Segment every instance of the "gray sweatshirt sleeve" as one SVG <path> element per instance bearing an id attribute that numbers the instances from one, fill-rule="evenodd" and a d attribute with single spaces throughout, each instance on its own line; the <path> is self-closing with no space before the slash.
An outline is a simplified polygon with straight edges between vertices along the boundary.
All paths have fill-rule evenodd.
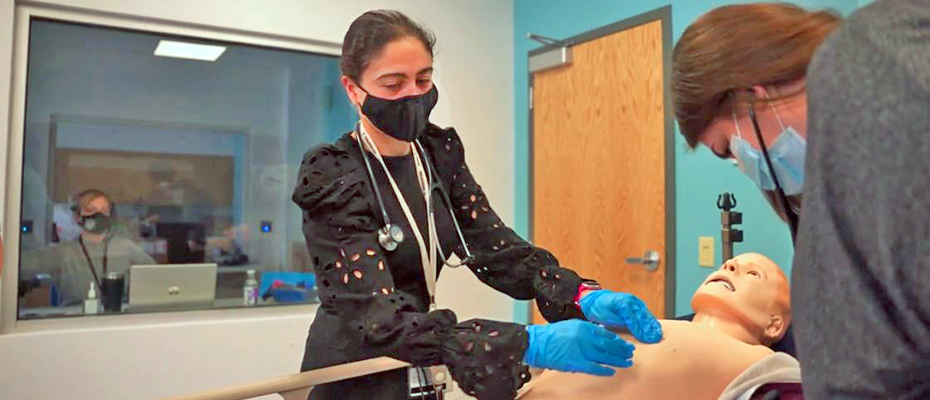
<path id="1" fill-rule="evenodd" d="M 127 245 L 130 256 L 130 265 L 151 265 L 158 263 L 137 244 L 131 241 L 127 240 Z"/>
<path id="2" fill-rule="evenodd" d="M 805 185 L 797 249 L 794 261 L 792 299 L 795 312 L 795 332 L 806 399 L 907 399 L 930 398 L 930 0 L 880 0 L 854 14 L 819 50 L 808 72 L 809 119 Z"/>

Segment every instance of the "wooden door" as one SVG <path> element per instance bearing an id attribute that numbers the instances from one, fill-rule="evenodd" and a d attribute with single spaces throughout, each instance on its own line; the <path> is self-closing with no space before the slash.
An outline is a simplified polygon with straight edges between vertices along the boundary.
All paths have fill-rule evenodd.
<path id="1" fill-rule="evenodd" d="M 666 135 L 663 81 L 663 29 L 661 19 L 574 45 L 571 65 L 533 74 L 533 126 L 532 139 L 533 197 L 532 234 L 534 243 L 553 252 L 563 265 L 578 272 L 581 276 L 597 280 L 606 288 L 635 294 L 644 300 L 655 315 L 665 317 L 666 306 Z M 629 257 L 642 257 L 647 250 L 656 251 L 662 257 L 658 269 L 650 272 L 642 265 L 625 263 Z M 534 309 L 534 322 L 544 322 Z"/>

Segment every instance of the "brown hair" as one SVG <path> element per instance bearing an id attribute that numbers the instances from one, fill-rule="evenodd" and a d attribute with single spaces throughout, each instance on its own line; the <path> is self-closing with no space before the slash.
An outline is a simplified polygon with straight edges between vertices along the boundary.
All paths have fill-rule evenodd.
<path id="1" fill-rule="evenodd" d="M 88 189 L 77 194 L 76 198 L 72 206 L 72 210 L 74 213 L 79 215 L 85 206 L 98 198 L 104 198 L 112 209 L 113 204 L 109 196 L 99 189 Z"/>
<path id="2" fill-rule="evenodd" d="M 816 49 L 841 22 L 840 16 L 828 11 L 812 12 L 791 4 L 777 3 L 751 3 L 719 7 L 700 17 L 686 29 L 673 50 L 673 69 L 672 86 L 675 113 L 681 132 L 690 147 L 695 147 L 703 133 L 717 117 L 731 113 L 742 102 L 754 101 L 754 96 L 743 90 L 755 85 L 774 85 L 794 82 L 806 76 L 806 70 Z"/>
<path id="3" fill-rule="evenodd" d="M 413 21 L 402 12 L 391 10 L 373 10 L 363 14 L 353 21 L 344 37 L 340 66 L 342 73 L 349 78 L 358 83 L 361 75 L 372 59 L 378 56 L 386 45 L 393 41 L 407 37 L 413 37 L 421 42 L 432 57 L 435 38 L 431 31 Z"/>

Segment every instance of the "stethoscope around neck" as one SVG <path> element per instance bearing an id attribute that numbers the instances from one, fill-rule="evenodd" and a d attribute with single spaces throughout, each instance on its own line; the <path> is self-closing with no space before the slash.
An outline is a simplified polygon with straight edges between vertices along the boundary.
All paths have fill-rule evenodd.
<path id="1" fill-rule="evenodd" d="M 384 224 L 378 231 L 378 242 L 385 251 L 394 252 L 405 239 L 403 231 L 398 224 L 392 223 L 379 188 L 369 159 L 361 137 L 362 133 L 357 123 L 355 131 L 356 141 L 359 145 L 369 178 L 373 190 L 381 213 Z M 413 143 L 421 154 L 422 152 L 429 183 L 428 192 L 431 196 L 437 189 L 448 211 L 458 237 L 466 255 L 464 259 L 454 264 L 449 262 L 437 238 L 437 243 L 430 244 L 436 246 L 444 265 L 453 268 L 468 264 L 473 258 L 465 239 L 459 223 L 454 213 L 450 199 L 440 180 L 434 174 L 430 157 L 417 138 Z M 428 202 L 427 218 L 434 218 L 433 202 Z M 391 173 L 385 170 L 386 175 Z"/>

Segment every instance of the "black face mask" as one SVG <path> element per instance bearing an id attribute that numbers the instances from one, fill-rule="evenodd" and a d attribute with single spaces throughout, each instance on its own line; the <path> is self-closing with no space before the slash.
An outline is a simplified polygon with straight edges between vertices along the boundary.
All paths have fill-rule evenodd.
<path id="1" fill-rule="evenodd" d="M 422 135 L 426 128 L 430 114 L 438 100 L 438 91 L 435 85 L 428 92 L 421 95 L 411 96 L 393 100 L 384 99 L 373 96 L 363 89 L 367 95 L 361 107 L 362 113 L 380 130 L 390 136 L 402 141 L 413 142 Z"/>
<path id="2" fill-rule="evenodd" d="M 114 219 L 110 216 L 99 212 L 88 216 L 80 216 L 80 223 L 81 227 L 89 232 L 96 234 L 101 234 L 107 232 L 112 226 Z"/>

